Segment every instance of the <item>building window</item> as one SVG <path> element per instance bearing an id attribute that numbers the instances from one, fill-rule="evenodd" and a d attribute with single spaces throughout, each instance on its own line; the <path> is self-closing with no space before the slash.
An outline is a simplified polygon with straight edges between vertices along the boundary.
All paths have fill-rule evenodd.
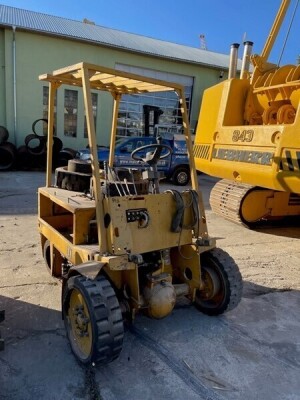
<path id="1" fill-rule="evenodd" d="M 91 95 L 92 99 L 92 107 L 94 122 L 95 128 L 96 130 L 97 114 L 97 110 L 98 96 L 96 93 L 92 93 Z M 87 123 L 86 116 L 85 114 L 84 121 L 84 138 L 87 138 L 88 136 Z"/>
<path id="2" fill-rule="evenodd" d="M 65 136 L 76 137 L 77 135 L 77 126 L 78 104 L 78 92 L 74 90 L 65 89 L 64 96 L 64 134 Z"/>
<path id="3" fill-rule="evenodd" d="M 151 93 L 142 95 L 123 95 L 119 110 L 118 116 L 117 135 L 120 136 L 154 136 L 154 128 L 156 124 L 171 125 L 182 125 L 182 117 L 178 97 L 175 92 L 166 91 L 164 92 Z M 192 92 L 192 86 L 185 86 L 185 94 L 188 113 L 189 115 Z"/>
<path id="4" fill-rule="evenodd" d="M 129 95 L 124 95 L 120 104 L 118 123 L 118 135 L 125 136 L 149 136 L 154 134 L 154 129 L 155 125 L 173 125 L 176 131 L 182 127 L 182 117 L 177 94 L 174 92 L 166 91 L 164 92 L 150 93 L 137 96 Z M 178 74 L 129 65 L 116 63 L 116 68 L 123 71 L 169 82 L 176 82 L 182 85 L 185 90 L 185 95 L 189 118 L 191 106 L 192 93 L 194 82 L 194 77 Z"/>
<path id="5" fill-rule="evenodd" d="M 49 97 L 49 87 L 47 86 L 43 86 L 43 119 L 47 119 L 48 121 L 48 115 Z M 56 108 L 57 102 L 57 97 L 55 92 L 54 105 L 54 128 L 56 128 L 57 117 L 57 106 Z M 43 128 L 42 126 L 43 135 L 47 135 L 48 131 L 48 124 L 45 122 L 43 122 Z M 54 134 L 56 133 L 56 129 L 54 130 Z"/>

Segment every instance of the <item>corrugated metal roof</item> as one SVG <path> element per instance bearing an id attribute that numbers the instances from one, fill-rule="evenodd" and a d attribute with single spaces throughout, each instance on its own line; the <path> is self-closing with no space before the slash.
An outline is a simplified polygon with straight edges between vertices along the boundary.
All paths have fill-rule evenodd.
<path id="1" fill-rule="evenodd" d="M 0 26 L 15 26 L 16 28 L 43 33 L 50 35 L 61 36 L 76 40 L 81 40 L 97 44 L 150 55 L 165 58 L 191 63 L 202 64 L 219 68 L 223 68 L 227 69 L 229 64 L 229 56 L 222 54 L 164 41 L 126 32 L 91 24 L 36 12 L 25 10 L 3 5 L 0 5 Z"/>

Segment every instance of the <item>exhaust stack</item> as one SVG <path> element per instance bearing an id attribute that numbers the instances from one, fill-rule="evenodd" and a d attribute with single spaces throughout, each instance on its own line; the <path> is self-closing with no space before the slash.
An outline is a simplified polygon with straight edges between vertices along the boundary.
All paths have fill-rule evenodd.
<path id="1" fill-rule="evenodd" d="M 247 42 L 244 42 L 244 50 L 242 62 L 242 66 L 240 74 L 240 79 L 248 78 L 247 77 L 247 75 L 249 71 L 250 61 L 250 57 L 252 52 L 253 42 L 249 41 L 245 41 Z"/>
<path id="2" fill-rule="evenodd" d="M 230 62 L 229 66 L 228 79 L 235 78 L 236 76 L 237 67 L 238 53 L 239 44 L 238 43 L 234 43 L 231 45 L 230 58 Z"/>

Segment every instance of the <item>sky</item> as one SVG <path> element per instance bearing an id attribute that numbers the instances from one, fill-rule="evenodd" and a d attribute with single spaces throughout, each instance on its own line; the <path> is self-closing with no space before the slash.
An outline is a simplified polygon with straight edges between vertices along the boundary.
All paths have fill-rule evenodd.
<path id="1" fill-rule="evenodd" d="M 204 35 L 207 50 L 229 55 L 231 43 L 242 43 L 245 39 L 254 42 L 253 52 L 259 54 L 262 50 L 280 4 L 282 0 L 253 0 L 249 1 L 233 0 L 111 0 L 0 0 L 0 4 L 44 13 L 80 21 L 86 18 L 98 25 L 193 47 L 200 47 L 200 40 L 199 35 Z M 297 33 L 300 22 L 300 7 L 299 5 L 280 64 L 297 64 L 300 53 L 300 42 L 297 38 Z M 291 0 L 291 5 L 269 60 L 278 64 L 288 28 L 297 0 Z M 242 57 L 243 47 L 240 46 L 238 57 Z"/>

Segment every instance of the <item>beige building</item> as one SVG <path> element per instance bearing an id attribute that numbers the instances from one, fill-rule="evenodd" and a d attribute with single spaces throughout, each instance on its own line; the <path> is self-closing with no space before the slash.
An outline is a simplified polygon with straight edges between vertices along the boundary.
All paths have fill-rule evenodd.
<path id="1" fill-rule="evenodd" d="M 9 140 L 18 146 L 23 145 L 25 136 L 32 132 L 32 124 L 36 119 L 47 118 L 48 86 L 38 80 L 38 75 L 69 65 L 83 61 L 106 66 L 160 79 L 178 82 L 184 85 L 189 113 L 191 128 L 195 128 L 197 121 L 203 90 L 207 87 L 215 84 L 227 76 L 229 56 L 124 32 L 95 25 L 88 21 L 82 22 L 6 6 L 0 5 L 0 124 L 6 127 L 10 134 Z M 159 93 L 154 95 L 140 96 L 124 95 L 120 108 L 118 122 L 118 135 L 138 135 L 151 134 L 154 124 L 180 124 L 180 115 L 176 95 L 168 93 Z M 76 149 L 84 147 L 87 142 L 83 100 L 80 91 L 70 87 L 58 92 L 56 103 L 56 135 L 63 140 L 64 146 Z M 107 144 L 109 140 L 112 103 L 109 96 L 94 92 L 93 97 L 94 113 L 99 144 Z M 42 125 L 38 128 L 42 131 Z"/>

